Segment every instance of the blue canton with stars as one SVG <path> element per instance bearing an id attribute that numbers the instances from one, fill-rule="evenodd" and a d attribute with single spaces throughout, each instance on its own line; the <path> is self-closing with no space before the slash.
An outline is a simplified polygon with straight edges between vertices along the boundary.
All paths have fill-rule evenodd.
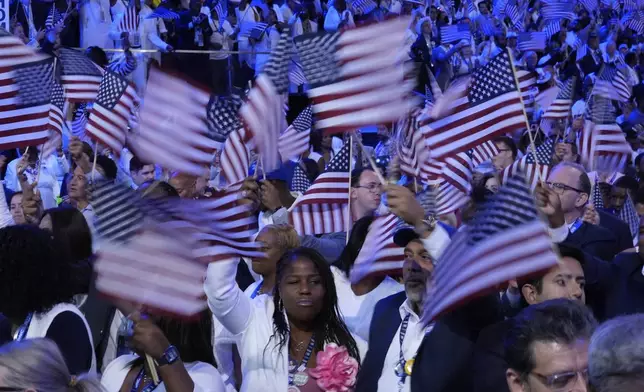
<path id="1" fill-rule="evenodd" d="M 337 32 L 335 33 L 324 33 L 306 34 L 299 36 L 294 39 L 294 43 L 299 54 L 303 70 L 307 80 L 312 87 L 317 87 L 333 83 L 339 79 L 339 65 L 335 55 L 337 44 L 341 33 Z"/>
<path id="2" fill-rule="evenodd" d="M 51 103 L 62 111 L 64 107 L 64 91 L 63 87 L 59 84 L 54 82 L 53 85 L 51 96 Z"/>
<path id="3" fill-rule="evenodd" d="M 62 71 L 63 75 L 78 75 L 101 76 L 101 73 L 97 66 L 81 52 L 72 49 L 60 48 L 60 58 L 62 65 Z"/>
<path id="4" fill-rule="evenodd" d="M 14 69 L 13 77 L 18 87 L 17 102 L 17 107 L 30 107 L 49 103 L 52 95 L 53 81 L 53 58 L 49 58 L 41 61 L 27 63 L 15 66 Z"/>
<path id="5" fill-rule="evenodd" d="M 291 191 L 295 192 L 304 193 L 311 185 L 310 181 L 303 170 L 299 164 L 295 167 L 291 187 Z"/>
<path id="6" fill-rule="evenodd" d="M 554 150 L 555 140 L 552 138 L 550 138 L 537 148 L 536 147 L 536 152 L 537 158 L 535 162 L 535 158 L 530 147 L 526 159 L 526 163 L 530 164 L 530 163 L 534 164 L 535 163 L 542 165 L 550 165 L 552 162 L 552 157 Z"/>
<path id="7" fill-rule="evenodd" d="M 341 149 L 334 157 L 329 163 L 326 168 L 325 172 L 349 172 L 349 143 L 345 143 Z"/>
<path id="8" fill-rule="evenodd" d="M 469 90 L 468 98 L 471 104 L 476 105 L 484 102 L 506 93 L 519 90 L 518 89 L 507 52 L 503 52 L 494 58 L 484 67 L 477 70 L 474 74 Z"/>
<path id="9" fill-rule="evenodd" d="M 309 105 L 299 114 L 292 124 L 297 132 L 301 132 L 305 131 L 310 128 L 311 128 L 312 124 L 312 118 L 313 116 L 312 111 L 312 107 Z"/>
<path id="10" fill-rule="evenodd" d="M 98 95 L 96 101 L 96 103 L 107 109 L 113 109 L 119 101 L 128 86 L 128 82 L 118 75 L 112 72 L 107 72 L 104 76 L 101 82 Z"/>

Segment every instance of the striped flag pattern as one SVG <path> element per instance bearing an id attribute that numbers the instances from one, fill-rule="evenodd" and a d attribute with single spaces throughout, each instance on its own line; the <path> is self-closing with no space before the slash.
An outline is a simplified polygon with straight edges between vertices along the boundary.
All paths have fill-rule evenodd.
<path id="1" fill-rule="evenodd" d="M 610 100 L 599 96 L 593 96 L 587 104 L 586 120 L 580 136 L 580 144 L 579 148 L 581 159 L 587 167 L 589 171 L 599 170 L 609 172 L 620 171 L 626 161 L 627 157 L 632 153 L 632 149 L 626 140 L 623 132 L 620 127 L 615 121 L 616 118 L 614 109 Z"/>
<path id="2" fill-rule="evenodd" d="M 367 125 L 378 125 L 397 120 L 401 113 L 405 113 L 415 104 L 409 97 L 414 83 L 404 82 L 405 70 L 400 65 L 400 60 L 405 56 L 404 49 L 405 30 L 408 22 L 403 17 L 340 32 L 302 35 L 294 39 L 307 80 L 313 86 L 308 93 L 313 102 L 313 108 L 316 118 L 316 129 L 323 129 L 328 135 L 354 129 Z"/>
<path id="3" fill-rule="evenodd" d="M 591 202 L 597 211 L 598 210 L 603 209 L 605 208 L 603 200 L 603 197 L 599 183 L 597 178 L 596 177 L 595 182 L 595 183 L 593 187 L 591 198 Z"/>
<path id="4" fill-rule="evenodd" d="M 326 171 L 319 176 L 305 193 L 297 198 L 289 210 L 289 222 L 300 235 L 313 235 L 338 232 L 348 232 L 351 228 L 346 226 L 347 222 L 349 192 L 350 188 L 350 174 L 349 143 L 345 143 L 341 150 L 334 156 L 327 166 Z"/>
<path id="5" fill-rule="evenodd" d="M 402 118 L 397 125 L 397 144 L 396 142 L 397 151 L 400 161 L 400 168 L 403 173 L 411 178 L 419 178 L 428 181 L 432 176 L 427 170 L 423 170 L 429 158 L 429 151 L 424 141 L 424 137 L 420 131 L 418 118 L 419 110 L 417 109 L 411 111 L 408 115 Z"/>
<path id="6" fill-rule="evenodd" d="M 269 27 L 267 23 L 259 22 L 249 22 L 243 21 L 240 31 L 240 36 L 245 37 L 252 38 L 256 40 L 261 40 L 262 37 L 267 28 Z"/>
<path id="7" fill-rule="evenodd" d="M 136 8 L 134 0 L 130 0 L 125 12 L 119 22 L 117 31 L 122 32 L 138 33 L 139 27 L 140 22 L 139 13 Z"/>
<path id="8" fill-rule="evenodd" d="M 564 119 L 568 118 L 573 103 L 572 98 L 574 88 L 575 78 L 571 76 L 563 85 L 556 98 L 543 115 L 542 118 L 547 119 Z"/>
<path id="9" fill-rule="evenodd" d="M 86 128 L 86 132 L 89 137 L 97 143 L 107 147 L 118 156 L 126 143 L 128 125 L 131 117 L 134 112 L 135 103 L 138 99 L 134 86 L 128 82 L 125 78 L 111 71 L 107 71 L 104 75 L 99 88 L 99 92 L 91 110 Z"/>
<path id="10" fill-rule="evenodd" d="M 56 132 L 62 134 L 65 120 L 66 107 L 65 102 L 64 91 L 63 87 L 59 84 L 52 80 L 53 83 L 52 88 L 51 99 L 49 113 L 49 129 Z"/>
<path id="11" fill-rule="evenodd" d="M 454 237 L 442 255 L 434 272 L 434 283 L 424 306 L 422 321 L 427 324 L 453 309 L 460 304 L 486 293 L 495 291 L 498 284 L 551 268 L 557 263 L 557 257 L 552 248 L 552 242 L 539 216 L 530 190 L 521 174 L 509 179 L 507 183 L 478 210 L 470 223 Z"/>
<path id="12" fill-rule="evenodd" d="M 552 157 L 554 153 L 555 142 L 555 138 L 550 138 L 536 148 L 536 158 L 531 148 L 525 156 L 516 161 L 504 170 L 502 174 L 502 182 L 506 183 L 513 177 L 519 173 L 525 173 L 525 177 L 531 189 L 535 189 L 540 180 L 546 180 L 552 167 Z"/>
<path id="13" fill-rule="evenodd" d="M 566 19 L 573 20 L 575 17 L 574 9 L 575 3 L 562 0 L 549 0 L 542 3 L 541 14 L 544 20 L 549 21 L 547 20 L 557 21 L 558 24 L 561 19 Z"/>
<path id="14" fill-rule="evenodd" d="M 352 2 L 352 4 L 353 8 L 356 13 L 361 13 L 362 15 L 366 15 L 370 13 L 377 8 L 377 3 L 373 0 L 356 0 Z"/>
<path id="15" fill-rule="evenodd" d="M 289 72 L 289 81 L 295 85 L 298 86 L 308 83 L 304 74 L 304 72 L 300 63 L 294 60 L 293 60 L 290 67 Z"/>
<path id="16" fill-rule="evenodd" d="M 460 23 L 462 24 L 442 26 L 440 30 L 441 43 L 448 43 L 459 42 L 462 40 L 471 40 L 470 28 L 468 24 Z"/>
<path id="17" fill-rule="evenodd" d="M 401 276 L 404 259 L 404 249 L 394 243 L 393 238 L 396 231 L 405 224 L 395 214 L 389 213 L 382 216 L 376 217 L 370 225 L 362 247 L 359 252 L 353 265 L 350 272 L 350 279 L 352 283 L 357 283 L 367 276 L 382 275 Z"/>
<path id="18" fill-rule="evenodd" d="M 249 93 L 247 102 L 240 108 L 240 116 L 244 122 L 253 146 L 261 156 L 264 172 L 270 172 L 278 168 L 280 160 L 278 146 L 279 134 L 286 129 L 287 125 L 284 110 L 284 96 L 287 92 L 289 83 L 288 76 L 288 68 L 290 64 L 293 50 L 291 37 L 289 28 L 285 28 L 282 32 L 277 46 L 272 50 L 271 55 L 262 73 L 257 78 L 254 86 Z"/>
<path id="19" fill-rule="evenodd" d="M 544 51 L 546 47 L 546 43 L 547 39 L 545 32 L 524 32 L 518 34 L 517 46 L 520 51 Z"/>
<path id="20" fill-rule="evenodd" d="M 630 232 L 632 236 L 634 245 L 637 245 L 637 241 L 639 234 L 639 227 L 640 219 L 637 213 L 633 202 L 629 194 L 627 192 L 626 198 L 622 207 L 619 213 L 619 217 L 621 220 L 629 225 Z"/>
<path id="21" fill-rule="evenodd" d="M 64 21 L 64 15 L 59 12 L 56 7 L 54 3 L 49 12 L 45 21 L 45 25 L 46 29 L 50 29 L 56 27 L 62 22 Z"/>
<path id="22" fill-rule="evenodd" d="M 593 13 L 598 7 L 598 0 L 579 0 L 579 2 L 589 13 Z"/>
<path id="23" fill-rule="evenodd" d="M 238 114 L 239 110 L 243 103 L 242 99 L 239 95 L 233 94 L 229 96 L 217 96 L 213 95 L 210 99 L 207 110 L 207 122 L 209 133 L 209 137 L 215 142 L 223 144 L 230 133 L 239 129 L 242 125 L 241 120 Z"/>
<path id="24" fill-rule="evenodd" d="M 491 159 L 495 156 L 500 152 L 498 148 L 494 142 L 489 140 L 473 148 L 470 152 L 472 160 L 473 167 L 477 168 L 476 167 L 485 162 Z"/>
<path id="25" fill-rule="evenodd" d="M 95 100 L 97 95 L 104 71 L 81 52 L 71 49 L 61 48 L 59 57 L 61 62 L 62 70 L 61 80 L 65 91 L 66 99 L 70 102 L 91 102 Z"/>
<path id="26" fill-rule="evenodd" d="M 468 194 L 460 190 L 455 186 L 444 179 L 440 178 L 434 186 L 432 193 L 435 200 L 436 211 L 435 212 L 436 216 L 441 216 L 450 214 L 456 211 L 465 205 L 469 200 Z"/>
<path id="27" fill-rule="evenodd" d="M 445 157 L 469 150 L 486 141 L 528 126 L 512 66 L 511 60 L 507 52 L 503 52 L 494 58 L 484 67 L 478 69 L 473 76 L 471 83 L 462 96 L 453 101 L 451 114 L 443 118 L 434 121 L 422 127 L 432 159 L 441 161 Z"/>
<path id="28" fill-rule="evenodd" d="M 150 14 L 146 16 L 146 19 L 154 19 L 158 18 L 171 21 L 175 20 L 180 18 L 179 14 L 172 11 L 162 6 L 160 6 L 156 8 Z"/>
<path id="29" fill-rule="evenodd" d="M 165 168 L 183 173 L 199 176 L 207 171 L 213 159 L 215 150 L 219 145 L 208 137 L 208 127 L 206 121 L 206 110 L 210 97 L 208 93 L 180 78 L 153 68 L 150 72 L 146 92 L 144 104 L 140 114 L 139 132 L 130 136 L 129 142 L 136 156 L 144 161 L 157 163 Z"/>
<path id="30" fill-rule="evenodd" d="M 278 149 L 283 162 L 299 157 L 304 153 L 309 150 L 310 140 L 310 135 L 312 123 L 312 109 L 310 105 L 302 111 L 288 128 L 284 132 L 279 138 L 278 143 Z"/>
<path id="31" fill-rule="evenodd" d="M 0 35 L 0 45 L 7 45 L 0 52 L 0 78 L 0 150 L 42 144 L 47 140 L 52 96 L 54 63 L 53 58 L 49 58 L 39 55 L 32 51 L 27 52 L 22 48 L 23 44 L 18 45 L 11 39 Z"/>
<path id="32" fill-rule="evenodd" d="M 544 28 L 544 31 L 548 40 L 553 36 L 558 33 L 561 29 L 560 21 L 558 20 L 554 20 L 547 23 Z"/>
<path id="33" fill-rule="evenodd" d="M 228 184 L 234 184 L 244 180 L 249 174 L 251 158 L 249 148 L 247 147 L 248 139 L 246 132 L 242 127 L 230 133 L 224 144 L 221 155 L 220 161 L 221 163 L 222 175 Z"/>
<path id="34" fill-rule="evenodd" d="M 623 102 L 628 102 L 632 94 L 631 87 L 624 73 L 616 66 L 612 64 L 604 64 L 601 72 L 599 76 L 596 80 L 593 93 L 606 98 Z"/>
<path id="35" fill-rule="evenodd" d="M 71 126 L 72 134 L 74 136 L 82 139 L 86 138 L 85 131 L 87 125 L 88 117 L 88 110 L 86 104 L 80 104 L 76 109 L 74 113 Z"/>
<path id="36" fill-rule="evenodd" d="M 58 132 L 53 130 L 49 130 L 49 136 L 47 140 L 43 145 L 41 152 L 41 159 L 45 159 L 57 152 L 58 145 L 62 145 L 62 134 Z"/>
<path id="37" fill-rule="evenodd" d="M 194 253 L 194 243 L 186 237 L 177 235 L 174 231 L 157 230 L 147 230 L 136 236 L 127 244 L 107 243 L 102 246 L 94 267 L 97 274 L 96 285 L 98 291 L 110 297 L 131 301 L 145 306 L 151 312 L 160 312 L 181 317 L 188 317 L 196 315 L 207 307 L 203 285 L 207 267 L 206 263 L 200 262 Z"/>

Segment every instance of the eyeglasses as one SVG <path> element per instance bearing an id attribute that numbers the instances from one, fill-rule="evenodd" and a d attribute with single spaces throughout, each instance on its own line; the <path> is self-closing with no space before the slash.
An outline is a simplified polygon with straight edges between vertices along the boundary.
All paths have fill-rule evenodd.
<path id="1" fill-rule="evenodd" d="M 559 183 L 546 182 L 545 184 L 551 189 L 555 191 L 557 194 L 562 195 L 565 191 L 566 190 L 571 190 L 580 193 L 587 193 L 583 191 L 573 187 L 571 187 L 565 184 Z"/>
<path id="2" fill-rule="evenodd" d="M 362 186 L 357 186 L 354 188 L 363 188 L 369 190 L 369 191 L 374 193 L 378 193 L 382 191 L 382 184 L 376 183 L 369 183 L 369 184 Z"/>
<path id="3" fill-rule="evenodd" d="M 588 369 L 586 368 L 584 369 L 560 373 L 546 376 L 535 372 L 529 373 L 537 377 L 540 381 L 554 392 L 561 392 L 567 390 L 568 387 L 573 385 L 577 380 L 579 375 L 583 382 L 587 384 L 588 378 Z"/>

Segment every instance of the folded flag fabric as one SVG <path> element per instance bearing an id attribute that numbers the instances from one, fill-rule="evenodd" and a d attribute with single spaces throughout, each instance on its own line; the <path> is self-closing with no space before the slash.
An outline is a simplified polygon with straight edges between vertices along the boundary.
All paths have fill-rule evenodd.
<path id="1" fill-rule="evenodd" d="M 462 23 L 455 25 L 442 26 L 440 30 L 441 38 L 441 42 L 446 43 L 450 43 L 459 42 L 462 40 L 471 40 L 470 25 Z"/>
<path id="2" fill-rule="evenodd" d="M 518 49 L 521 51 L 545 51 L 546 46 L 547 37 L 545 32 L 526 32 L 524 33 L 519 33 L 517 43 Z"/>

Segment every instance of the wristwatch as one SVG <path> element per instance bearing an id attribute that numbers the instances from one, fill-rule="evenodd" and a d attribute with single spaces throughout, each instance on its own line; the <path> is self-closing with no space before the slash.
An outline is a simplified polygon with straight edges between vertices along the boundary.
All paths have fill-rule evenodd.
<path id="1" fill-rule="evenodd" d="M 179 353 L 175 346 L 171 345 L 165 350 L 165 351 L 161 358 L 157 360 L 156 361 L 159 367 L 160 366 L 169 365 L 175 363 L 180 357 L 179 358 Z"/>
<path id="2" fill-rule="evenodd" d="M 429 216 L 428 218 L 422 221 L 427 231 L 430 233 L 435 229 L 437 223 L 436 219 L 432 216 Z M 413 229 L 420 237 L 424 234 L 423 230 L 417 227 Z"/>

